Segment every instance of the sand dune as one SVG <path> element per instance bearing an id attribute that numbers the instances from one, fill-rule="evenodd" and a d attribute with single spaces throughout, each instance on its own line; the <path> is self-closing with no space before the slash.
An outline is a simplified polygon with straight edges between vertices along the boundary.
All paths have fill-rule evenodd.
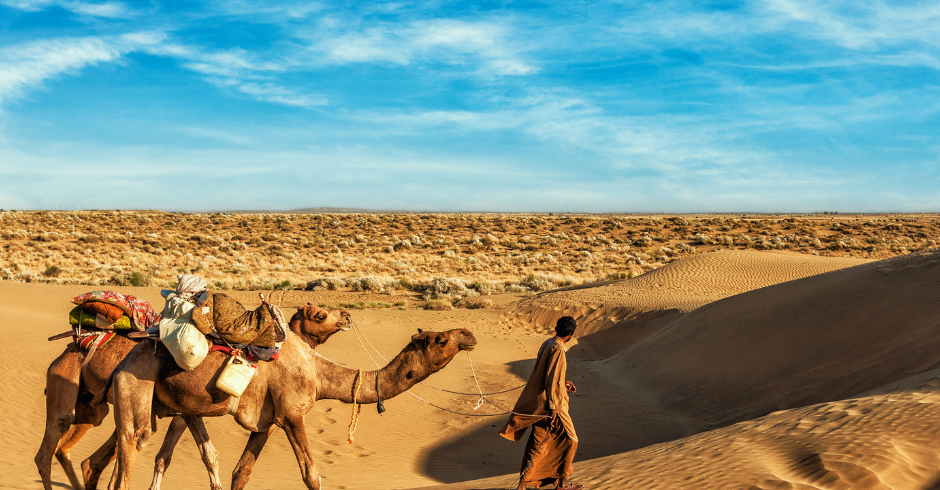
<path id="1" fill-rule="evenodd" d="M 787 410 L 689 437 L 624 453 L 576 463 L 575 470 L 580 482 L 593 490 L 703 488 L 738 489 L 940 489 L 940 454 L 935 443 L 940 435 L 940 369 L 901 381 L 870 395 Z M 512 476 L 508 475 L 470 482 L 428 487 L 424 490 L 505 489 Z"/>
<path id="2" fill-rule="evenodd" d="M 611 380 L 643 391 L 656 399 L 656 403 L 708 428 L 760 416 L 778 410 L 845 398 L 913 374 L 940 367 L 940 314 L 940 287 L 940 253 L 934 252 L 890 259 L 787 282 L 726 298 L 697 309 L 608 360 L 600 368 Z"/>
<path id="3" fill-rule="evenodd" d="M 480 342 L 471 359 L 484 391 L 497 391 L 518 385 L 528 373 L 537 347 L 545 337 L 512 315 L 535 305 L 556 315 L 567 308 L 584 308 L 582 319 L 612 318 L 606 328 L 582 337 L 569 353 L 570 377 L 580 386 L 571 407 L 581 440 L 574 479 L 592 489 L 649 488 L 940 488 L 940 454 L 934 445 L 940 425 L 940 335 L 940 251 L 869 263 L 752 252 L 722 253 L 691 257 L 633 280 L 547 294 L 487 309 L 445 311 L 391 310 L 353 311 L 353 317 L 386 357 L 398 351 L 416 329 L 471 328 Z M 514 482 L 523 446 L 502 440 L 495 433 L 503 418 L 468 417 L 441 411 L 405 394 L 385 403 L 389 410 L 381 417 L 365 406 L 354 446 L 345 442 L 350 405 L 320 401 L 307 417 L 308 435 L 327 488 L 508 488 Z M 42 434 L 44 369 L 65 346 L 66 341 L 46 342 L 47 336 L 64 331 L 70 298 L 91 288 L 0 282 L 0 327 L 15 352 L 28 353 L 7 364 L 0 390 L 0 482 L 1 488 L 38 488 L 38 475 L 32 462 Z M 276 431 L 257 464 L 249 488 L 303 488 L 294 457 L 282 432 Z M 164 488 L 205 488 L 205 473 L 190 437 L 186 435 L 167 474 Z M 248 434 L 227 417 L 207 420 L 211 438 L 219 449 L 224 487 Z M 336 335 L 320 352 L 329 358 L 368 370 L 372 365 L 353 334 Z M 475 389 L 467 358 L 460 356 L 428 383 L 465 392 Z M 476 397 L 450 394 L 419 386 L 414 393 L 448 409 L 471 414 Z M 133 488 L 148 487 L 152 459 L 162 439 L 162 427 L 138 459 Z M 76 461 L 90 454 L 110 432 L 110 419 L 74 449 Z M 162 306 L 157 288 L 121 288 Z M 632 308 L 633 323 L 591 309 Z M 512 405 L 514 392 L 488 397 L 497 404 Z M 52 476 L 60 487 L 68 487 L 62 470 L 55 464 Z M 317 301 L 313 296 L 283 296 L 284 303 Z M 643 327 L 640 318 L 651 327 L 634 336 L 629 327 Z"/>
<path id="4" fill-rule="evenodd" d="M 579 337 L 605 332 L 588 340 L 598 353 L 607 356 L 637 342 L 686 313 L 711 302 L 751 290 L 869 262 L 863 259 L 823 257 L 785 252 L 729 251 L 689 256 L 632 279 L 611 282 L 600 285 L 588 285 L 543 293 L 511 305 L 506 314 L 507 322 L 519 328 L 549 333 L 558 318 L 569 314 L 579 321 Z"/>

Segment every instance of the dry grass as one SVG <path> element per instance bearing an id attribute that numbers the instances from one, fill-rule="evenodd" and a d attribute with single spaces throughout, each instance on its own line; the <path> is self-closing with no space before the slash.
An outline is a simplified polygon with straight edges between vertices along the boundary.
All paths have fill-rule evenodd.
<path id="1" fill-rule="evenodd" d="M 427 214 L 197 214 L 138 211 L 100 212 L 95 211 L 39 212 L 0 212 L 0 279 L 14 281 L 123 286 L 173 286 L 177 273 L 194 273 L 206 278 L 216 289 L 264 289 L 319 288 L 391 293 L 401 289 L 424 289 L 424 299 L 437 307 L 479 294 L 538 291 L 599 280 L 630 278 L 661 266 L 681 256 L 724 249 L 786 250 L 819 255 L 882 258 L 935 247 L 940 233 L 940 215 L 711 215 L 651 216 L 604 215 Z"/>

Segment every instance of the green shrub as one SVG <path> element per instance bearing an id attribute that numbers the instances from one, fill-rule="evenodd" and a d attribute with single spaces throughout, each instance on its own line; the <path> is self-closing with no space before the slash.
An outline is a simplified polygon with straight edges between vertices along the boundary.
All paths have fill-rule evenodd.
<path id="1" fill-rule="evenodd" d="M 54 265 L 48 267 L 44 270 L 42 274 L 47 277 L 57 277 L 62 273 L 62 269 Z"/>

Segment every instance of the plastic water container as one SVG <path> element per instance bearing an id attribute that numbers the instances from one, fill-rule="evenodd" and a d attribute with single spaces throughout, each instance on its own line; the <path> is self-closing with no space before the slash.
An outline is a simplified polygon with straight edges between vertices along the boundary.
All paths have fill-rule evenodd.
<path id="1" fill-rule="evenodd" d="M 247 362 L 239 356 L 231 356 L 225 367 L 219 377 L 216 384 L 217 387 L 231 396 L 240 397 L 247 387 L 256 371 L 256 367 Z"/>

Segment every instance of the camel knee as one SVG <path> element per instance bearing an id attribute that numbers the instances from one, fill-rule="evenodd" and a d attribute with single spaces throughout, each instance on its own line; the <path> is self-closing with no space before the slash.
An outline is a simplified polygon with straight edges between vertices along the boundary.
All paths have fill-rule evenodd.
<path id="1" fill-rule="evenodd" d="M 145 447 L 148 440 L 152 434 L 152 431 L 149 425 L 145 425 L 135 431 L 133 438 L 137 449 L 139 451 Z"/>
<path id="2" fill-rule="evenodd" d="M 60 432 L 64 433 L 68 431 L 75 420 L 75 411 L 73 410 L 59 416 L 56 421 L 56 424 Z"/>

